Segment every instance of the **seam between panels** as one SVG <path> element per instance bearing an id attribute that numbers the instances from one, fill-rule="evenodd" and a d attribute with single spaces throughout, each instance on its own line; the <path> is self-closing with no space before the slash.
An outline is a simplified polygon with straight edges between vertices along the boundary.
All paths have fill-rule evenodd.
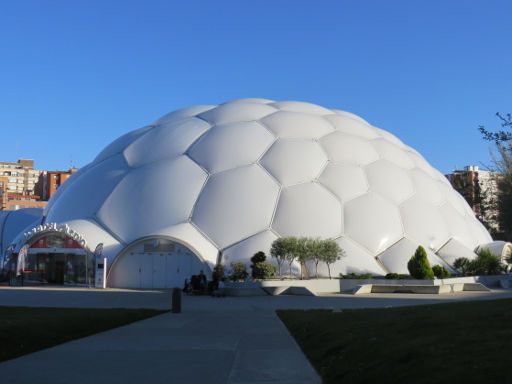
<path id="1" fill-rule="evenodd" d="M 113 238 L 121 244 L 126 246 L 127 242 L 123 240 L 109 228 L 103 222 L 96 214 L 92 217 L 85 220 L 90 220 L 92 223 L 97 225 L 110 235 Z"/>
<path id="2" fill-rule="evenodd" d="M 199 233 L 200 234 L 220 252 L 221 252 L 222 249 L 219 244 L 218 244 L 214 241 L 192 221 L 191 220 L 187 222 L 194 227 Z"/>
<path id="3" fill-rule="evenodd" d="M 279 185 L 279 188 L 277 196 L 276 195 L 276 200 L 271 217 L 270 222 L 267 228 L 269 230 L 274 232 L 279 236 L 277 237 L 281 237 L 278 233 L 273 230 L 272 225 L 273 225 L 277 210 L 280 200 L 283 188 L 283 187 Z"/>
<path id="4" fill-rule="evenodd" d="M 210 180 L 211 176 L 211 174 L 207 172 L 206 173 L 206 178 L 203 183 L 203 184 L 200 189 L 199 192 L 196 197 L 193 205 L 191 209 L 190 213 L 188 217 L 188 221 L 191 222 L 192 222 L 192 218 L 198 202 L 200 197 L 204 190 L 208 181 Z"/>
<path id="5" fill-rule="evenodd" d="M 335 238 L 334 240 L 345 238 L 352 242 L 358 248 L 362 251 L 368 254 L 369 257 L 377 262 L 377 263 L 385 272 L 389 273 L 389 269 L 384 266 L 382 262 L 378 259 L 378 255 L 374 256 L 372 252 L 366 247 L 360 243 L 344 233 L 344 234 L 341 235 Z"/>
<path id="6" fill-rule="evenodd" d="M 268 227 L 255 233 L 251 235 L 245 237 L 220 249 L 221 252 L 223 252 L 229 248 L 236 246 L 245 241 L 253 237 L 257 236 L 266 232 L 270 230 L 269 229 Z"/>

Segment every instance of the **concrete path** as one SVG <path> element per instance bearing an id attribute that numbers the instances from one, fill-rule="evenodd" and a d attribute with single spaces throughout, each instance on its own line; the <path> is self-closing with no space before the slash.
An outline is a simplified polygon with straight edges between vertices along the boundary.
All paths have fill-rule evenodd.
<path id="1" fill-rule="evenodd" d="M 275 313 L 275 309 L 295 308 L 299 309 L 322 308 L 340 309 L 399 306 L 471 300 L 482 300 L 512 297 L 512 291 L 498 290 L 489 293 L 467 293 L 444 295 L 371 294 L 366 296 L 326 295 L 321 297 L 291 296 L 234 297 L 220 298 L 183 296 L 183 314 L 166 314 L 28 355 L 0 364 L 0 383 L 124 383 L 192 383 L 196 384 L 221 383 L 319 383 L 320 379 Z M 116 308 L 170 308 L 170 291 L 138 291 L 36 288 L 0 288 L 0 305 Z"/>

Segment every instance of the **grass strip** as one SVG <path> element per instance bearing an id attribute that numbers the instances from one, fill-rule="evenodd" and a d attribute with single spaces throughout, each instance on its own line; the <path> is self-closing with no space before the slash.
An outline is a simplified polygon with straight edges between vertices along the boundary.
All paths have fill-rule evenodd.
<path id="1" fill-rule="evenodd" d="M 4 361 L 69 341 L 91 335 L 154 316 L 166 312 L 161 310 L 141 309 L 94 309 L 60 308 L 5 307 L 0 307 L 0 361 Z"/>
<path id="2" fill-rule="evenodd" d="M 512 299 L 463 302 L 456 303 L 375 309 L 344 310 L 340 312 L 325 310 L 302 311 L 298 310 L 277 310 L 279 316 L 323 379 L 325 383 L 443 383 L 510 382 L 510 371 L 508 354 L 512 345 Z"/>

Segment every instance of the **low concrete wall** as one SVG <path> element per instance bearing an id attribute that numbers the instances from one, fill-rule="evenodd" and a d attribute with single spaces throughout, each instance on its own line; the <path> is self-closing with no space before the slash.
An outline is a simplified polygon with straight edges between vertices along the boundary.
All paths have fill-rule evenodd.
<path id="1" fill-rule="evenodd" d="M 226 283 L 226 291 L 228 295 L 237 296 L 273 295 L 286 294 L 306 294 L 307 289 L 312 294 L 323 294 L 349 292 L 352 293 L 356 287 L 367 285 L 392 286 L 416 286 L 421 287 L 451 286 L 451 291 L 462 291 L 467 284 L 482 284 L 487 287 L 500 287 L 500 280 L 512 280 L 512 276 L 506 275 L 494 275 L 492 276 L 474 276 L 450 278 L 446 279 L 422 280 L 409 279 L 405 280 L 371 279 L 324 279 L 294 280 L 280 279 L 257 281 L 250 281 L 241 283 L 235 282 L 230 282 Z M 304 287 L 306 290 L 287 290 L 291 287 Z M 447 288 L 444 288 L 437 291 L 442 291 Z M 430 290 L 425 288 L 426 292 Z"/>

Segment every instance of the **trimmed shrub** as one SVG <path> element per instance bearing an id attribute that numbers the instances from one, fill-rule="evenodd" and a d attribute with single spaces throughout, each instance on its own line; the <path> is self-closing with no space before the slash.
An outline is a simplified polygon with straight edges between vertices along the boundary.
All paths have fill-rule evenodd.
<path id="1" fill-rule="evenodd" d="M 400 279 L 400 275 L 397 273 L 389 273 L 385 275 L 385 279 L 393 279 L 397 280 Z"/>
<path id="2" fill-rule="evenodd" d="M 432 270 L 436 278 L 443 279 L 451 277 L 451 273 L 443 266 L 439 265 L 434 265 L 432 268 Z"/>
<path id="3" fill-rule="evenodd" d="M 245 263 L 241 262 L 233 262 L 235 263 L 231 263 L 231 273 L 228 278 L 232 281 L 243 281 L 247 278 L 249 274 L 247 273 Z"/>
<path id="4" fill-rule="evenodd" d="M 217 282 L 221 280 L 223 278 L 225 274 L 225 270 L 224 265 L 220 264 L 217 264 L 214 268 L 212 274 L 212 279 Z"/>
<path id="5" fill-rule="evenodd" d="M 416 279 L 434 279 L 434 274 L 428 260 L 426 250 L 420 245 L 416 250 L 415 254 L 411 258 L 408 263 L 408 268 L 410 275 Z"/>
<path id="6" fill-rule="evenodd" d="M 361 274 L 351 273 L 344 275 L 341 272 L 339 275 L 340 280 L 341 279 L 371 279 L 372 277 L 373 276 L 369 273 L 365 274 Z"/>
<path id="7" fill-rule="evenodd" d="M 269 263 L 265 262 L 260 262 L 255 265 L 253 269 L 253 278 L 255 270 L 257 270 L 257 278 L 262 279 L 267 279 L 272 278 L 276 275 L 277 269 L 275 266 Z"/>

